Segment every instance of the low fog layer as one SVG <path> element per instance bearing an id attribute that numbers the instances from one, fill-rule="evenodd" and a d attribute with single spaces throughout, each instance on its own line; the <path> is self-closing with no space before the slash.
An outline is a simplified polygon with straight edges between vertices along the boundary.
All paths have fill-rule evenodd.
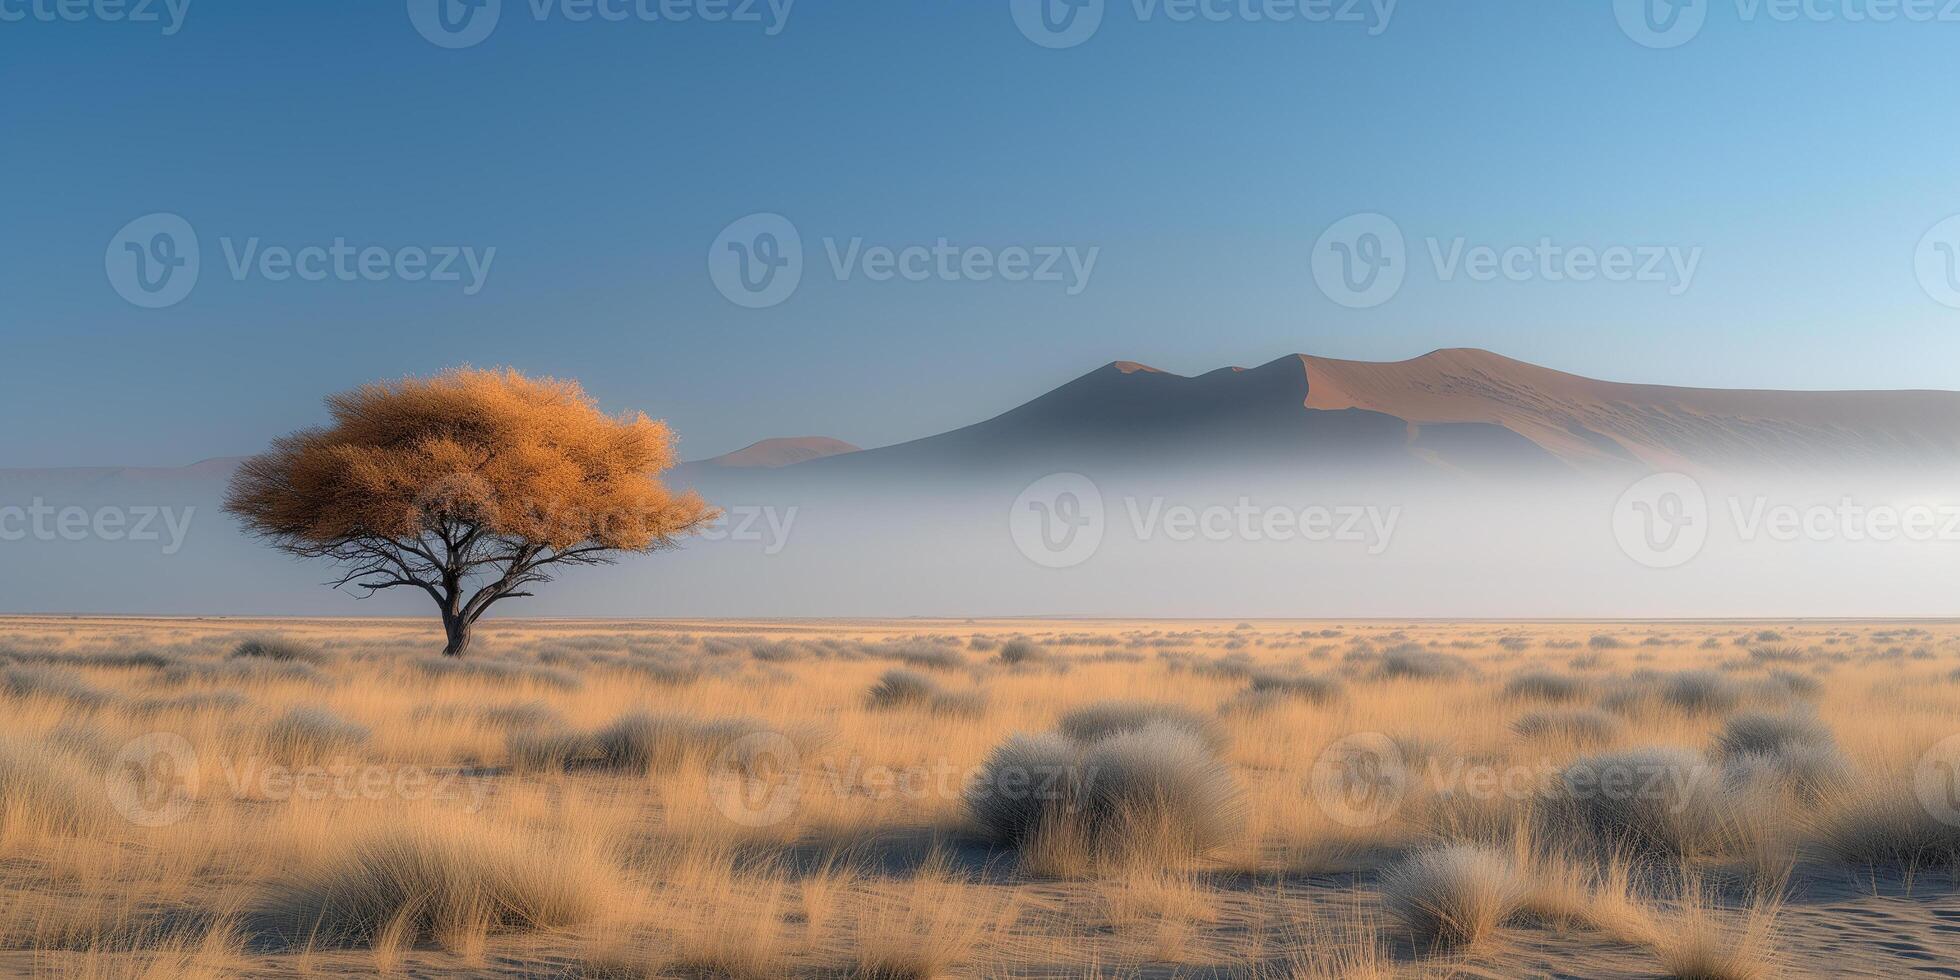
<path id="1" fill-rule="evenodd" d="M 1947 616 L 1957 611 L 1949 577 L 1960 561 L 1960 393 L 1724 391 L 1599 382 L 1473 350 L 1449 350 L 1382 365 L 1294 355 L 1187 378 L 1117 361 L 987 421 L 910 443 L 864 451 L 828 438 L 777 440 L 668 473 L 727 512 L 708 536 L 609 568 L 574 570 L 536 597 L 499 606 L 499 615 L 638 616 L 1100 615 L 1134 617 L 1664 617 Z M 413 595 L 360 600 L 321 587 L 336 577 L 327 565 L 295 563 L 245 538 L 219 506 L 235 460 L 173 470 L 0 471 L 0 611 L 236 614 L 426 614 Z"/>
<path id="2" fill-rule="evenodd" d="M 1292 472 L 1210 479 L 1162 479 L 1068 471 L 964 479 L 724 479 L 702 489 L 727 515 L 708 536 L 609 568 L 575 570 L 536 597 L 508 603 L 501 615 L 614 616 L 1074 615 L 1220 617 L 1638 617 L 1947 615 L 1954 611 L 1952 573 L 1960 556 L 1960 492 L 1923 477 L 1579 477 L 1551 480 L 1311 478 Z M 426 614 L 426 599 L 390 594 L 363 601 L 321 586 L 333 577 L 325 565 L 294 562 L 245 537 L 220 509 L 222 474 L 180 478 L 110 477 L 86 485 L 10 478 L 0 512 L 0 609 L 10 612 L 245 614 Z"/>

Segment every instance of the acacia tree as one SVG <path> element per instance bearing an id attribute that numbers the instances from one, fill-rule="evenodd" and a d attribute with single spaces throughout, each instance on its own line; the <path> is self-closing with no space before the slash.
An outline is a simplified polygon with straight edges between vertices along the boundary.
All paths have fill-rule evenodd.
<path id="1" fill-rule="evenodd" d="M 333 424 L 288 435 L 242 465 L 230 484 L 225 506 L 252 533 L 293 556 L 332 560 L 343 572 L 332 586 L 360 590 L 363 598 L 391 588 L 421 589 L 436 601 L 447 637 L 445 655 L 460 656 L 468 649 L 473 625 L 499 601 L 527 596 L 562 566 L 604 564 L 624 553 L 658 551 L 719 515 L 692 493 L 672 493 L 658 477 L 675 463 L 674 438 L 666 425 L 638 413 L 616 418 L 603 414 L 576 382 L 528 378 L 516 372 L 463 368 L 428 378 L 367 385 L 326 399 Z"/>

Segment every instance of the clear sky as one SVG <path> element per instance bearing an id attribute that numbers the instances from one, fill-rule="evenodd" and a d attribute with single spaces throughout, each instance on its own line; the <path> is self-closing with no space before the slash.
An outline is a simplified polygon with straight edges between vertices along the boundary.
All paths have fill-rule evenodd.
<path id="1" fill-rule="evenodd" d="M 76 0 L 77 23 L 53 0 L 0 2 L 0 466 L 170 465 L 256 451 L 272 436 L 321 419 L 320 395 L 358 383 L 469 362 L 578 377 L 608 406 L 668 417 L 695 458 L 775 435 L 823 434 L 878 446 L 990 416 L 1114 358 L 1190 372 L 1297 352 L 1394 360 L 1443 346 L 1477 346 L 1592 376 L 1698 386 L 1960 388 L 1960 310 L 1937 303 L 1914 259 L 1930 229 L 1960 210 L 1960 22 L 1870 21 L 1887 0 L 1818 0 L 1786 22 L 1777 0 L 1698 0 L 1699 33 L 1671 49 L 1639 44 L 1606 2 L 1403 0 L 1388 18 L 1358 2 L 1362 23 L 1308 21 L 1291 0 L 1213 0 L 1215 20 L 1180 20 L 1163 0 L 1110 0 L 1082 43 L 1022 26 L 1007 0 L 798 0 L 784 19 L 757 0 L 758 22 L 704 22 L 748 0 L 604 0 L 624 20 L 580 19 L 581 0 L 502 0 L 493 31 L 465 47 L 440 47 L 415 26 L 437 0 L 192 0 L 175 24 L 105 21 L 116 0 Z M 1385 215 L 1406 240 L 1401 287 L 1380 305 L 1351 309 L 1317 284 L 1316 244 L 1335 222 L 1360 212 Z M 729 224 L 755 213 L 782 214 L 802 241 L 801 282 L 775 305 L 753 310 L 724 297 L 709 269 Z M 180 215 L 196 235 L 200 274 L 188 294 L 156 310 L 124 300 L 113 271 L 157 242 L 155 225 L 124 226 L 157 212 Z M 1655 280 L 1548 282 L 1537 254 L 1489 282 L 1470 275 L 1469 250 L 1545 244 L 1559 250 L 1658 256 Z M 281 279 L 261 250 L 333 245 L 384 249 L 383 275 Z M 981 265 L 879 282 L 869 249 L 939 242 L 975 253 Z M 491 260 L 478 281 L 403 281 L 403 251 L 454 248 Z M 1084 275 L 1057 259 L 1058 282 L 976 277 L 1052 246 L 1095 261 Z"/>

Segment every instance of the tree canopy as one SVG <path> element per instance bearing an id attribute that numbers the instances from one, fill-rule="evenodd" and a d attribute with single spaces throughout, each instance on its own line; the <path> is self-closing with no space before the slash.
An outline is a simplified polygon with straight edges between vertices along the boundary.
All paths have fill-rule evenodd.
<path id="1" fill-rule="evenodd" d="M 290 554 L 339 562 L 345 572 L 334 584 L 373 593 L 392 588 L 421 588 L 441 606 L 451 654 L 462 654 L 472 626 L 493 603 L 530 594 L 560 565 L 606 563 L 623 553 L 663 549 L 718 516 L 696 494 L 671 492 L 658 477 L 677 462 L 673 435 L 664 423 L 639 414 L 606 416 L 575 381 L 525 377 L 516 371 L 457 368 L 436 376 L 365 385 L 326 399 L 333 424 L 290 434 L 240 466 L 225 505 L 248 529 Z"/>

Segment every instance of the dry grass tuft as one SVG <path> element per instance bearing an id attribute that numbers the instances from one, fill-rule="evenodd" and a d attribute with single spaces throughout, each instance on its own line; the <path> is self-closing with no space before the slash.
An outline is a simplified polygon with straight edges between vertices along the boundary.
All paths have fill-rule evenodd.
<path id="1" fill-rule="evenodd" d="M 1539 813 L 1541 836 L 1552 839 L 1582 835 L 1597 854 L 1623 853 L 1638 859 L 1726 854 L 1734 846 L 1735 825 L 1726 814 L 1721 782 L 1714 767 L 1697 753 L 1684 749 L 1655 747 L 1606 753 L 1580 759 L 1562 770 L 1558 795 L 1546 802 Z"/>
<path id="2" fill-rule="evenodd" d="M 1213 850 L 1237 836 L 1244 822 L 1243 797 L 1228 769 L 1204 743 L 1188 732 L 1164 723 L 1107 736 L 1086 746 L 1061 736 L 1016 736 L 997 749 L 966 796 L 970 815 L 996 841 L 1022 849 L 1024 861 L 1053 872 L 1070 873 L 1101 865 L 1161 864 Z"/>
<path id="3" fill-rule="evenodd" d="M 249 698 L 235 691 L 216 691 L 212 692 L 194 692 L 173 696 L 143 698 L 130 703 L 129 710 L 137 715 L 180 714 L 234 714 L 244 711 L 250 704 Z"/>
<path id="4" fill-rule="evenodd" d="M 369 945 L 383 939 L 460 943 L 475 934 L 517 932 L 567 926 L 590 919 L 607 906 L 612 896 L 613 869 L 566 846 L 536 847 L 514 834 L 426 824 L 384 830 L 352 841 L 346 852 L 274 885 L 255 912 L 260 929 L 288 944 Z"/>
<path id="5" fill-rule="evenodd" d="M 83 681 L 73 672 L 45 666 L 23 665 L 8 668 L 0 674 L 0 690 L 16 698 L 25 700 L 42 699 L 62 702 L 83 708 L 100 708 L 116 700 L 113 694 L 93 687 Z"/>
<path id="6" fill-rule="evenodd" d="M 17 835 L 26 838 L 39 834 L 67 837 L 89 833 L 107 826 L 114 815 L 108 808 L 101 777 L 74 756 L 56 750 L 50 745 L 9 736 L 0 738 L 0 842 Z"/>
<path id="7" fill-rule="evenodd" d="M 1669 977 L 1675 980 L 1769 980 L 1787 975 L 1776 950 L 1776 926 L 1781 907 L 1773 902 L 1761 902 L 1738 912 L 1723 912 L 1702 891 L 1698 881 L 1691 876 L 1683 886 L 1683 895 L 1675 913 L 1660 918 L 1648 944 Z"/>
<path id="8" fill-rule="evenodd" d="M 1589 686 L 1585 679 L 1543 670 L 1531 670 L 1514 676 L 1504 684 L 1503 693 L 1506 697 L 1522 700 L 1533 700 L 1553 702 L 1567 702 L 1579 699 L 1587 693 Z"/>
<path id="9" fill-rule="evenodd" d="M 529 774 L 567 771 L 579 763 L 599 761 L 600 751 L 590 734 L 557 728 L 511 732 L 506 739 L 507 751 L 512 765 L 518 773 Z"/>
<path id="10" fill-rule="evenodd" d="M 1068 712 L 1057 722 L 1057 729 L 1062 735 L 1079 743 L 1088 744 L 1114 735 L 1137 732 L 1153 726 L 1175 729 L 1196 738 L 1215 751 L 1222 748 L 1227 740 L 1225 734 L 1212 719 L 1176 705 L 1149 702 L 1105 700 L 1093 703 Z"/>
<path id="11" fill-rule="evenodd" d="M 268 749 L 282 758 L 296 760 L 313 760 L 351 752 L 366 744 L 371 736 L 370 730 L 363 726 L 344 721 L 325 709 L 312 707 L 301 707 L 293 709 L 271 724 L 265 733 Z"/>
<path id="12" fill-rule="evenodd" d="M 286 638 L 273 636 L 250 637 L 237 645 L 229 656 L 234 659 L 262 659 L 283 662 L 301 662 L 318 666 L 325 665 L 329 659 L 324 653 L 313 647 Z"/>
<path id="13" fill-rule="evenodd" d="M 528 684 L 561 690 L 578 690 L 584 682 L 577 676 L 555 668 L 534 664 L 489 660 L 466 660 L 448 657 L 433 657 L 415 661 L 415 667 L 430 678 L 463 682 L 520 685 Z"/>
<path id="14" fill-rule="evenodd" d="M 1530 890 L 1512 862 L 1503 854 L 1470 845 L 1454 845 L 1414 854 L 1384 874 L 1379 885 L 1386 909 L 1424 945 L 1452 947 L 1474 945 L 1485 940 L 1522 910 Z"/>
<path id="15" fill-rule="evenodd" d="M 1012 666 L 1030 666 L 1053 665 L 1059 660 L 1053 653 L 1038 645 L 1026 640 L 1009 640 L 1000 647 L 997 657 L 1000 662 Z"/>
<path id="16" fill-rule="evenodd" d="M 1741 701 L 1741 693 L 1737 684 L 1729 678 L 1710 670 L 1692 670 L 1680 672 L 1664 678 L 1659 690 L 1659 697 L 1665 703 L 1685 712 L 1695 713 L 1718 714 L 1731 710 Z"/>
<path id="17" fill-rule="evenodd" d="M 599 761 L 606 769 L 639 773 L 676 771 L 689 766 L 704 766 L 724 752 L 739 750 L 741 741 L 752 736 L 780 734 L 763 722 L 745 718 L 701 720 L 634 711 L 593 733 L 591 743 Z M 746 767 L 746 758 L 732 758 L 727 761 L 739 767 Z"/>
<path id="18" fill-rule="evenodd" d="M 1753 755 L 1778 756 L 1796 749 L 1835 749 L 1835 740 L 1828 727 L 1814 717 L 1794 714 L 1777 715 L 1750 711 L 1730 717 L 1714 742 L 1720 756 Z"/>
<path id="19" fill-rule="evenodd" d="M 1338 680 L 1306 674 L 1288 673 L 1261 670 L 1251 673 L 1249 692 L 1257 694 L 1304 701 L 1314 704 L 1328 704 L 1339 699 L 1344 691 Z"/>
<path id="20" fill-rule="evenodd" d="M 1824 851 L 1840 861 L 1868 867 L 1889 866 L 1960 869 L 1960 825 L 1942 821 L 1909 789 L 1868 789 L 1862 794 L 1848 797 L 1823 822 L 1820 836 Z"/>
<path id="21" fill-rule="evenodd" d="M 1377 667 L 1377 676 L 1385 679 L 1452 680 L 1472 674 L 1473 669 L 1467 660 L 1459 656 L 1427 650 L 1418 645 L 1404 645 L 1383 652 Z"/>
<path id="22" fill-rule="evenodd" d="M 1513 732 L 1523 738 L 1564 739 L 1580 745 L 1604 744 L 1619 738 L 1625 726 L 1618 718 L 1597 709 L 1576 708 L 1536 711 L 1520 716 L 1512 725 Z"/>
<path id="23" fill-rule="evenodd" d="M 986 706 L 985 696 L 977 691 L 947 691 L 936 679 L 914 671 L 895 669 L 884 673 L 868 694 L 868 704 L 872 709 L 885 710 L 901 708 L 917 708 L 941 715 L 975 717 L 984 713 Z"/>

